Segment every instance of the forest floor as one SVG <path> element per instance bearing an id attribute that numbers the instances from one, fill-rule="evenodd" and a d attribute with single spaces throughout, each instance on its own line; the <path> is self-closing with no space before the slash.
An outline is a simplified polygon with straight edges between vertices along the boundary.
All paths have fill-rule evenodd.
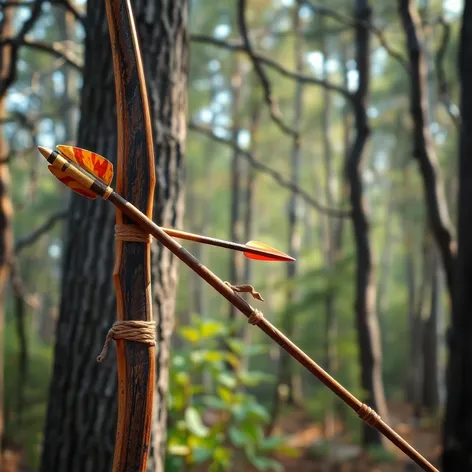
<path id="1" fill-rule="evenodd" d="M 421 470 L 401 451 L 391 444 L 387 444 L 388 452 L 376 458 L 363 452 L 359 446 L 351 443 L 347 435 L 342 432 L 335 433 L 332 438 L 325 438 L 321 425 L 308 422 L 306 416 L 303 412 L 295 412 L 282 419 L 277 426 L 277 433 L 291 436 L 290 445 L 297 449 L 300 454 L 297 458 L 277 457 L 284 466 L 286 471 L 309 472 L 409 472 Z M 389 404 L 389 425 L 434 465 L 438 467 L 441 453 L 439 424 L 423 425 L 415 429 L 411 428 L 412 409 L 409 405 L 401 404 Z M 342 425 L 338 425 L 338 429 L 342 429 Z"/>
<path id="2" fill-rule="evenodd" d="M 363 452 L 359 446 L 352 443 L 348 435 L 342 432 L 342 424 L 334 426 L 335 434 L 330 438 L 325 438 L 320 424 L 311 422 L 307 414 L 302 411 L 293 411 L 278 422 L 274 432 L 291 437 L 289 445 L 300 453 L 297 458 L 283 457 L 276 457 L 284 466 L 287 472 L 412 472 L 420 470 L 411 460 L 393 445 L 389 445 L 387 455 L 375 458 Z M 397 432 L 438 468 L 441 449 L 440 444 L 439 425 L 432 424 L 414 429 L 409 425 L 412 417 L 411 407 L 403 404 L 389 404 L 390 424 Z M 8 449 L 3 455 L 3 460 L 0 464 L 0 472 L 32 472 L 21 466 L 21 455 L 17 452 Z M 254 472 L 248 468 L 246 472 Z"/>

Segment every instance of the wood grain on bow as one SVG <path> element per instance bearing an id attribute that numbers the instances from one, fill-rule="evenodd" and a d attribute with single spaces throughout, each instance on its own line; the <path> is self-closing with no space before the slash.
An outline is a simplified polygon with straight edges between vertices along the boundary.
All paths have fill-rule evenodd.
<path id="1" fill-rule="evenodd" d="M 151 219 L 152 214 L 155 178 L 152 132 L 145 79 L 130 0 L 105 0 L 112 47 L 117 103 L 118 137 L 118 158 L 116 190 Z M 118 371 L 118 418 L 113 471 L 145 471 L 149 446 L 155 366 L 154 348 L 148 345 L 124 340 L 116 340 Z M 152 321 L 152 306 L 150 288 L 150 243 L 117 241 L 114 277 L 117 300 L 117 320 Z M 130 219 L 117 209 L 116 224 L 133 224 Z"/>

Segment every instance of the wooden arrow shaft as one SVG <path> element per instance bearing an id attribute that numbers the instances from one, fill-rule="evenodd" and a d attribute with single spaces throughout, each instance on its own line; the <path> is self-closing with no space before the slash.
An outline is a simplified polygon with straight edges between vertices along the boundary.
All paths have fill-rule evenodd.
<path id="1" fill-rule="evenodd" d="M 404 452 L 424 470 L 431 472 L 440 472 L 431 464 L 408 443 L 391 428 L 379 417 L 368 414 L 369 410 L 364 404 L 340 384 L 266 319 L 262 318 L 257 324 L 258 327 L 310 372 L 366 421 L 378 430 L 394 444 Z M 252 317 L 255 310 L 242 298 L 235 293 L 232 289 L 177 242 L 168 235 L 157 225 L 149 219 L 117 193 L 113 191 L 109 198 L 114 205 L 131 218 L 145 231 L 149 233 L 200 276 L 248 318 Z M 371 421 L 373 416 L 376 421 Z"/>

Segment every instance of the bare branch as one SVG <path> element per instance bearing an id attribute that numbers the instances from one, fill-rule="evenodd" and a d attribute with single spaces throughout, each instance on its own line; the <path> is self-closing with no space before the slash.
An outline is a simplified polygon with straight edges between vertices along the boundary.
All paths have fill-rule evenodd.
<path id="1" fill-rule="evenodd" d="M 41 226 L 31 233 L 21 238 L 17 239 L 14 246 L 14 250 L 15 254 L 17 254 L 26 247 L 31 245 L 35 243 L 40 237 L 46 233 L 59 221 L 65 219 L 68 213 L 67 210 L 60 210 L 49 217 Z"/>
<path id="2" fill-rule="evenodd" d="M 242 38 L 245 52 L 249 57 L 256 73 L 260 80 L 263 89 L 265 101 L 269 108 L 271 118 L 275 122 L 282 132 L 283 132 L 297 139 L 300 134 L 284 123 L 280 109 L 276 100 L 272 93 L 272 88 L 269 80 L 260 62 L 253 51 L 248 32 L 246 21 L 246 0 L 239 0 L 238 7 L 238 12 L 237 16 L 238 20 L 239 31 Z"/>
<path id="3" fill-rule="evenodd" d="M 37 0 L 32 4 L 30 17 L 24 22 L 18 33 L 10 44 L 11 50 L 11 57 L 9 66 L 5 77 L 1 77 L 0 82 L 0 97 L 3 97 L 10 86 L 16 79 L 17 69 L 17 63 L 19 48 L 21 42 L 32 28 L 41 14 L 42 6 L 45 0 Z"/>
<path id="4" fill-rule="evenodd" d="M 85 15 L 77 9 L 75 5 L 71 4 L 68 0 L 50 0 L 50 3 L 54 5 L 64 6 L 64 8 L 72 14 L 75 19 L 85 26 Z M 3 9 L 4 8 L 27 7 L 33 7 L 35 3 L 34 1 L 3 1 L 1 5 Z"/>
<path id="5" fill-rule="evenodd" d="M 461 118 L 459 109 L 452 101 L 449 92 L 448 82 L 444 68 L 444 60 L 450 40 L 450 24 L 445 21 L 444 18 L 440 18 L 439 23 L 442 27 L 443 30 L 440 43 L 436 54 L 435 61 L 438 83 L 438 93 L 440 102 L 443 104 L 451 120 L 458 130 L 459 129 Z"/>
<path id="6" fill-rule="evenodd" d="M 264 64 L 287 78 L 299 81 L 300 83 L 319 86 L 338 93 L 344 96 L 348 101 L 352 102 L 353 98 L 352 94 L 344 87 L 322 79 L 318 79 L 312 76 L 296 73 L 288 70 L 280 64 L 272 59 L 257 52 L 253 52 L 253 55 L 259 62 Z M 191 34 L 191 40 L 197 43 L 210 44 L 220 48 L 236 51 L 247 52 L 244 46 L 241 42 L 228 42 L 217 39 L 211 36 L 200 34 Z"/>
<path id="7" fill-rule="evenodd" d="M 234 141 L 219 137 L 209 128 L 198 124 L 194 122 L 189 122 L 189 129 L 204 135 L 215 141 L 235 149 L 256 169 L 270 176 L 280 185 L 285 188 L 290 190 L 298 195 L 307 203 L 322 213 L 334 217 L 350 217 L 351 213 L 349 210 L 342 210 L 326 208 L 326 207 L 315 199 L 308 193 L 292 182 L 284 177 L 278 172 L 261 162 L 255 159 L 252 153 L 243 149 Z"/>
<path id="8" fill-rule="evenodd" d="M 35 40 L 24 37 L 25 38 L 11 38 L 0 41 L 0 47 L 4 47 L 6 45 L 25 46 L 48 53 L 60 59 L 63 59 L 64 63 L 68 64 L 81 73 L 83 65 L 78 58 L 65 47 L 62 42 L 58 41 L 52 43 L 48 43 L 44 41 Z"/>
<path id="9" fill-rule="evenodd" d="M 315 4 L 308 0 L 299 0 L 301 4 L 305 5 L 313 11 L 313 13 L 326 16 L 350 27 L 355 27 L 359 25 L 367 28 L 372 34 L 376 36 L 381 45 L 390 56 L 394 59 L 408 72 L 409 68 L 407 59 L 398 51 L 389 46 L 383 31 L 378 28 L 370 22 L 361 19 L 357 19 L 341 13 L 334 9 L 321 5 Z"/>

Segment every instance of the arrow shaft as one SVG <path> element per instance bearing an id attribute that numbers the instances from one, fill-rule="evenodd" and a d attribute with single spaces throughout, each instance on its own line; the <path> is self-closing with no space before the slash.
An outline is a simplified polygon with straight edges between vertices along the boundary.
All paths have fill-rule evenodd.
<path id="1" fill-rule="evenodd" d="M 55 150 L 51 152 L 45 152 L 40 148 L 41 151 L 52 166 L 60 170 L 69 176 L 81 185 L 95 193 L 104 199 L 109 199 L 110 195 L 114 192 L 112 188 L 108 186 L 97 177 L 89 173 L 84 169 L 71 162 L 61 154 Z M 261 256 L 270 256 L 273 260 L 286 261 L 291 259 L 287 256 L 282 254 L 278 254 L 261 249 L 250 247 L 246 245 L 191 233 L 169 228 L 160 228 L 170 236 L 177 238 L 229 249 Z M 152 228 L 152 220 L 147 218 L 148 228 Z M 133 215 L 136 217 L 135 213 L 129 215 L 133 220 Z"/>
<path id="2" fill-rule="evenodd" d="M 262 256 L 269 256 L 275 260 L 283 261 L 287 261 L 287 257 L 259 249 L 250 247 L 246 245 L 205 236 L 173 229 L 165 228 L 161 228 L 164 232 L 170 236 L 177 238 L 201 243 L 205 244 L 229 249 Z"/>

